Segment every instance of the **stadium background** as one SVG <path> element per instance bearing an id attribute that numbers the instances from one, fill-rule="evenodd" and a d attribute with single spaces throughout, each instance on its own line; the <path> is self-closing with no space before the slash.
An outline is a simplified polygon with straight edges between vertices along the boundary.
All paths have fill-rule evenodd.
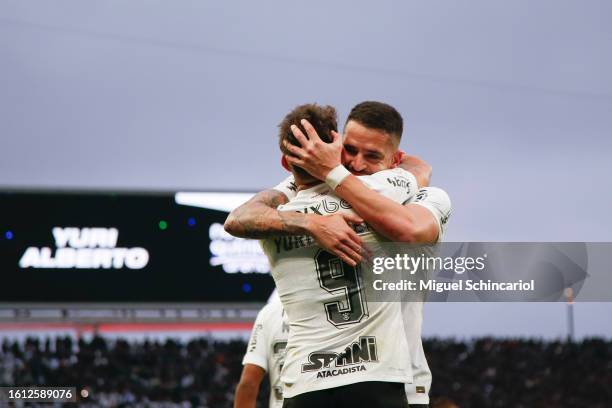
<path id="1" fill-rule="evenodd" d="M 93 335 L 142 341 L 142 336 L 187 339 L 202 335 L 225 339 L 244 337 L 264 294 L 255 274 L 241 274 L 230 293 L 251 299 L 227 299 L 231 307 L 214 308 L 203 299 L 183 299 L 174 313 L 158 298 L 139 304 L 90 301 L 82 286 L 78 305 L 40 297 L 35 304 L 9 289 L 26 278 L 8 253 L 17 245 L 36 246 L 52 245 L 51 221 L 44 228 L 34 221 L 57 208 L 35 194 L 65 194 L 60 197 L 129 196 L 135 201 L 165 196 L 169 204 L 150 216 L 132 236 L 135 243 L 200 233 L 205 241 L 210 231 L 188 223 L 202 214 L 185 210 L 171 220 L 167 219 L 176 191 L 251 192 L 271 186 L 287 175 L 279 164 L 275 125 L 296 104 L 314 101 L 337 106 L 342 121 L 353 104 L 366 99 L 384 100 L 398 108 L 406 122 L 401 148 L 429 160 L 435 170 L 432 183 L 449 191 L 455 209 L 446 238 L 450 241 L 611 241 L 612 193 L 609 189 L 612 117 L 612 50 L 611 5 L 605 1 L 470 2 L 311 2 L 291 5 L 278 1 L 260 3 L 72 1 L 3 1 L 0 5 L 0 184 L 4 192 L 0 222 L 2 246 L 2 340 L 23 342 L 29 335 Z M 426 338 L 535 338 L 553 341 L 566 337 L 566 304 L 427 304 L 423 331 Z M 575 304 L 575 339 L 612 336 L 609 302 Z M 203 267 L 187 271 L 203 282 L 214 269 Z M 89 308 L 108 312 L 81 318 L 69 311 Z M 106 280 L 120 288 L 126 279 L 116 272 Z M 65 279 L 72 294 L 79 293 L 79 279 Z M 178 271 L 160 267 L 157 271 L 170 277 Z M 86 221 L 92 207 L 78 205 Z M 208 262 L 205 249 L 196 262 Z M 185 325 L 179 330 L 173 325 L 180 317 Z M 112 323 L 130 321 L 130 329 Z M 32 225 L 38 225 L 37 236 L 31 235 Z"/>

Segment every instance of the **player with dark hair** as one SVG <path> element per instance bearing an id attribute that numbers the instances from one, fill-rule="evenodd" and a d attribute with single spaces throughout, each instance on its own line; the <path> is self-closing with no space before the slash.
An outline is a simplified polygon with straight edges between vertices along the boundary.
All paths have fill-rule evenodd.
<path id="1" fill-rule="evenodd" d="M 349 116 L 345 129 L 343 161 L 352 171 L 367 174 L 407 162 L 420 177 L 421 182 L 428 182 L 430 168 L 419 160 L 403 158 L 401 153 L 397 152 L 402 126 L 401 116 L 391 106 L 375 102 L 366 102 L 356 106 Z M 441 238 L 444 225 L 450 211 L 450 204 L 445 193 L 438 189 L 423 192 L 419 195 L 425 199 L 415 205 L 409 204 L 403 217 L 410 222 L 405 229 L 394 227 L 391 219 L 385 216 L 385 205 L 393 211 L 403 212 L 402 206 L 381 196 L 375 191 L 365 187 L 359 179 L 349 177 L 345 173 L 335 192 L 344 191 L 347 200 L 358 211 L 352 202 L 366 196 L 373 211 L 364 210 L 367 223 L 376 224 L 390 239 L 426 242 L 432 242 Z M 321 215 L 291 213 L 292 219 L 288 222 L 282 217 L 287 214 L 270 208 L 273 203 L 266 203 L 267 198 L 277 195 L 274 201 L 283 202 L 287 199 L 274 192 L 265 192 L 232 213 L 226 224 L 227 231 L 245 236 L 269 236 L 276 233 L 296 233 L 289 230 L 299 223 L 300 215 L 304 226 L 306 218 L 321 219 Z M 329 173 L 335 159 L 340 157 L 341 146 L 337 132 L 330 132 L 334 143 L 328 144 L 321 140 L 330 136 L 323 132 L 321 138 L 308 122 L 293 124 L 291 133 L 301 146 L 293 142 L 284 144 L 284 152 L 289 151 L 298 157 L 284 155 L 284 165 L 298 166 L 314 173 L 318 171 Z M 413 320 L 409 335 L 410 353 L 419 357 L 420 333 L 420 310 L 414 313 L 418 318 Z M 425 375 L 423 383 L 414 386 L 408 400 L 415 396 L 413 392 L 420 393 L 417 403 L 427 403 L 427 393 L 431 379 L 430 375 Z M 297 184 L 291 179 L 275 187 L 287 197 L 294 197 Z M 413 359 L 414 374 L 429 374 L 425 359 L 421 355 L 420 363 L 415 364 L 419 359 Z M 349 252 L 355 248 L 346 245 L 331 248 L 331 252 L 335 250 L 344 251 L 358 261 L 360 258 Z M 310 161 L 324 163 L 313 171 Z M 335 211 L 323 211 L 334 215 L 325 217 L 325 221 L 336 215 Z M 313 153 L 322 153 L 323 158 Z M 312 176 L 307 184 L 314 181 Z M 361 244 L 357 239 L 352 242 Z M 318 244 L 317 235 L 313 235 Z M 361 122 L 368 123 L 368 128 Z M 342 240 L 331 241 L 337 243 Z"/>
<path id="2" fill-rule="evenodd" d="M 289 322 L 290 332 L 281 379 L 284 385 L 284 407 L 340 406 L 353 407 L 361 404 L 371 407 L 408 407 L 403 384 L 412 381 L 408 342 L 404 336 L 385 337 L 386 333 L 403 326 L 401 304 L 390 302 L 367 302 L 366 291 L 374 274 L 361 272 L 361 266 L 354 267 L 342 262 L 330 253 L 322 250 L 308 237 L 270 238 L 262 241 L 262 247 L 269 260 L 276 286 Z M 283 165 L 292 172 L 298 192 L 287 204 L 279 207 L 280 212 L 308 212 L 315 208 L 320 212 L 337 212 L 351 214 L 352 210 L 336 196 L 329 186 L 291 163 L 289 152 L 300 145 L 304 146 L 304 132 L 308 133 L 312 142 L 317 144 L 312 149 L 338 141 L 335 117 L 329 108 L 316 105 L 301 105 L 287 115 L 281 125 L 279 134 Z M 415 195 L 417 188 L 413 175 L 400 169 L 391 169 L 368 176 L 359 176 L 362 181 L 398 203 L 404 203 Z M 382 240 L 374 233 L 365 229 L 360 238 L 374 247 Z M 314 116 L 319 127 L 314 134 L 312 124 L 300 118 L 305 110 Z M 401 182 L 389 183 L 390 178 Z"/>
<path id="3" fill-rule="evenodd" d="M 372 101 L 367 101 L 358 104 L 351 110 L 345 124 L 345 139 L 343 143 L 343 163 L 354 175 L 365 175 L 393 167 L 401 162 L 401 153 L 398 149 L 403 129 L 403 119 L 397 110 L 388 104 Z"/>
<path id="4" fill-rule="evenodd" d="M 282 152 L 287 155 L 291 154 L 286 145 L 300 146 L 299 142 L 291 130 L 291 127 L 303 120 L 307 121 L 321 132 L 321 140 L 328 144 L 332 139 L 332 132 L 337 131 L 337 113 L 334 107 L 330 106 L 320 106 L 316 104 L 305 104 L 297 107 L 285 116 L 279 126 L 279 146 Z M 303 178 L 311 178 L 310 174 L 298 167 L 295 167 L 295 171 Z M 282 166 L 287 166 L 285 161 Z"/>
<path id="5" fill-rule="evenodd" d="M 333 213 L 325 217 L 318 214 L 279 213 L 276 209 L 279 205 L 286 203 L 289 197 L 296 193 L 296 189 L 292 175 L 273 188 L 258 193 L 251 199 L 231 212 L 225 223 L 226 230 L 234 236 L 254 239 L 268 237 L 274 235 L 311 235 L 318 245 L 339 257 L 350 265 L 355 265 L 361 261 L 360 243 L 347 222 L 356 222 L 360 219 L 344 214 Z M 431 175 L 431 166 L 414 156 L 409 156 L 397 150 L 400 136 L 396 132 L 402 128 L 401 115 L 390 113 L 386 115 L 375 112 L 379 109 L 390 112 L 397 111 L 389 105 L 378 102 L 364 102 L 355 106 L 356 114 L 345 124 L 344 146 L 341 157 L 344 165 L 352 172 L 359 174 L 369 174 L 396 166 L 411 172 L 416 178 L 419 186 L 427 186 Z M 391 239 L 399 241 L 421 238 L 415 227 L 424 226 L 413 222 L 412 218 L 392 217 L 390 213 L 382 222 L 382 229 L 375 228 L 378 232 Z M 376 202 L 384 213 L 397 207 L 387 208 L 389 199 Z M 388 116 L 394 117 L 395 121 L 381 121 L 376 119 Z M 366 127 L 362 122 L 381 127 Z M 387 137 L 388 132 L 394 132 L 392 137 Z M 369 211 L 368 215 L 378 216 Z M 395 235 L 399 230 L 400 236 Z"/>

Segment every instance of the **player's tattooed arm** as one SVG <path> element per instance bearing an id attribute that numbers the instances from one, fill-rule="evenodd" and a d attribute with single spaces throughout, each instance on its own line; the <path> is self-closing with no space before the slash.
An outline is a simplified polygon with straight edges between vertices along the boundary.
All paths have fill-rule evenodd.
<path id="1" fill-rule="evenodd" d="M 239 237 L 256 239 L 269 237 L 274 235 L 289 234 L 301 234 L 305 233 L 305 226 L 306 220 L 303 214 L 283 214 L 275 209 L 280 205 L 287 203 L 288 199 L 281 191 L 270 189 L 258 193 L 245 203 L 233 210 L 229 215 L 224 225 L 226 231 L 232 235 Z"/>
<path id="2" fill-rule="evenodd" d="M 310 235 L 320 247 L 336 255 L 349 264 L 354 266 L 361 261 L 361 240 L 348 223 L 360 224 L 364 221 L 358 216 L 347 214 L 337 214 L 325 216 L 288 211 L 279 211 L 275 208 L 289 201 L 281 191 L 270 189 L 258 193 L 248 201 L 231 212 L 224 225 L 226 231 L 232 235 L 244 238 L 258 239 L 281 235 Z"/>
<path id="3" fill-rule="evenodd" d="M 400 162 L 397 166 L 413 174 L 417 181 L 418 186 L 421 188 L 429 186 L 430 181 L 432 173 L 432 167 L 428 163 L 421 159 L 415 156 L 410 156 L 403 152 L 401 152 Z"/>

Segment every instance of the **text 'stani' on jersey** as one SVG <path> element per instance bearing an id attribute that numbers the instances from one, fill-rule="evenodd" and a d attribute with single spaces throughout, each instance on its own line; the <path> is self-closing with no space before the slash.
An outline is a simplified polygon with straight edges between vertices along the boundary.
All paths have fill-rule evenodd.
<path id="1" fill-rule="evenodd" d="M 376 337 L 372 336 L 361 336 L 357 342 L 354 342 L 348 346 L 341 353 L 337 353 L 329 351 L 322 351 L 311 353 L 308 357 L 308 363 L 302 364 L 302 372 L 315 371 L 327 368 L 334 362 L 335 367 L 343 367 L 350 365 L 358 364 L 364 362 L 378 362 L 378 355 L 376 341 Z"/>

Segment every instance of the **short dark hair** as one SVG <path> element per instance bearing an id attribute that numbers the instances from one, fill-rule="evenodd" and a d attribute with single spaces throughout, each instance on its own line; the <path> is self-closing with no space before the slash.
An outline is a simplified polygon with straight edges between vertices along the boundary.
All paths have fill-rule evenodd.
<path id="1" fill-rule="evenodd" d="M 354 106 L 349 114 L 346 122 L 353 120 L 368 128 L 381 130 L 397 138 L 399 143 L 403 130 L 403 120 L 401 114 L 392 106 L 385 103 L 374 101 L 364 101 Z"/>
<path id="2" fill-rule="evenodd" d="M 323 106 L 313 103 L 309 104 L 299 105 L 286 115 L 279 125 L 279 145 L 282 152 L 288 155 L 292 155 L 284 146 L 285 141 L 296 146 L 300 146 L 300 144 L 291 131 L 291 126 L 295 125 L 308 137 L 306 131 L 300 122 L 303 118 L 309 121 L 323 142 L 330 143 L 333 139 L 330 131 L 337 131 L 337 114 L 335 108 L 329 105 Z M 311 175 L 299 167 L 294 166 L 297 172 L 303 176 L 309 176 Z"/>

